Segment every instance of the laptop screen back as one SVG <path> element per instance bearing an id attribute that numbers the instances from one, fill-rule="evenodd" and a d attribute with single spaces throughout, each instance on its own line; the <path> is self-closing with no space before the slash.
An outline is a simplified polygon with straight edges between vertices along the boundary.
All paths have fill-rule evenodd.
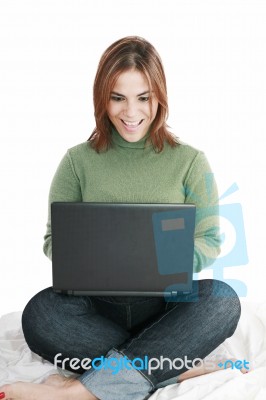
<path id="1" fill-rule="evenodd" d="M 52 247 L 53 269 L 53 287 L 55 291 L 77 294 L 100 295 L 130 295 L 167 296 L 174 292 L 190 292 L 192 284 L 194 245 L 195 206 L 190 204 L 138 204 L 106 203 L 52 203 Z"/>

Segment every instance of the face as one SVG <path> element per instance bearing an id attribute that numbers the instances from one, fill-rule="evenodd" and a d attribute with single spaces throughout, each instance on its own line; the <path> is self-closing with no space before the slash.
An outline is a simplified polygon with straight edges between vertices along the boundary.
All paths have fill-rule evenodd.
<path id="1" fill-rule="evenodd" d="M 154 94 L 149 90 L 149 86 L 147 80 L 143 74 L 136 70 L 134 69 L 121 73 L 111 93 L 110 100 L 107 109 L 108 116 L 118 132 L 127 142 L 134 142 L 138 141 L 144 137 L 154 119 L 155 119 L 158 107 L 158 102 Z"/>

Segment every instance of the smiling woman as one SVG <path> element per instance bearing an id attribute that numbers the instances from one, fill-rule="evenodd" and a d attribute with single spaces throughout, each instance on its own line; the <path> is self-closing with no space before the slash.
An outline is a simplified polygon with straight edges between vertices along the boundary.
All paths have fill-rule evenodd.
<path id="1" fill-rule="evenodd" d="M 176 359 L 200 360 L 204 358 L 235 332 L 240 315 L 240 302 L 234 290 L 223 281 L 205 279 L 193 282 L 190 293 L 174 295 L 170 302 L 162 296 L 130 296 L 128 292 L 123 296 L 95 296 L 91 295 L 77 296 L 55 292 L 52 288 L 46 288 L 34 296 L 28 303 L 23 313 L 22 324 L 25 339 L 30 349 L 53 364 L 58 354 L 65 360 L 65 369 L 82 374 L 76 379 L 51 378 L 43 384 L 16 383 L 0 387 L 0 398 L 24 400 L 64 400 L 76 398 L 80 400 L 144 400 L 160 387 L 194 375 L 206 373 L 203 368 L 185 373 L 188 368 L 184 363 L 178 371 L 172 369 L 169 361 Z M 152 45 L 143 38 L 129 36 L 117 41 L 105 51 L 100 61 L 94 84 L 94 102 L 96 126 L 89 140 L 75 146 L 67 151 L 57 169 L 51 185 L 49 197 L 49 212 L 44 247 L 45 254 L 52 259 L 51 203 L 56 202 L 154 203 L 194 203 L 196 207 L 196 224 L 193 252 L 193 271 L 197 272 L 213 263 L 219 252 L 220 239 L 217 201 L 218 195 L 215 181 L 206 191 L 206 180 L 211 176 L 211 168 L 203 152 L 180 141 L 167 130 L 166 122 L 168 111 L 165 75 L 160 57 Z M 137 359 L 166 359 L 162 368 L 145 369 L 123 368 L 115 375 L 108 369 L 98 369 L 98 365 L 86 371 L 82 362 L 80 370 L 73 370 L 78 360 L 83 360 L 105 358 L 108 362 L 125 360 L 128 367 Z M 122 250 L 128 253 L 128 249 L 109 241 L 116 254 Z M 142 273 L 150 279 L 149 271 L 145 265 L 140 265 Z M 98 245 L 101 251 L 106 251 L 106 242 L 102 241 Z M 126 286 L 129 278 L 126 273 L 124 280 Z M 73 261 L 73 271 L 77 270 Z"/>
<path id="2" fill-rule="evenodd" d="M 178 139 L 168 131 L 166 121 L 168 114 L 167 88 L 165 75 L 161 59 L 156 49 L 145 39 L 135 36 L 128 36 L 117 41 L 107 48 L 100 60 L 94 83 L 94 103 L 96 127 L 89 139 L 92 147 L 98 152 L 108 149 L 112 144 L 110 132 L 113 124 L 121 136 L 130 142 L 134 142 L 145 136 L 149 128 L 149 135 L 147 143 L 152 142 L 154 150 L 161 152 L 165 142 L 174 148 L 178 143 Z"/>
<path id="3" fill-rule="evenodd" d="M 122 137 L 129 142 L 136 142 L 144 137 L 156 116 L 158 107 L 158 101 L 153 92 L 150 92 L 147 80 L 143 74 L 137 70 L 131 68 L 131 70 L 121 73 L 111 93 L 111 97 L 107 109 L 108 117 Z"/>

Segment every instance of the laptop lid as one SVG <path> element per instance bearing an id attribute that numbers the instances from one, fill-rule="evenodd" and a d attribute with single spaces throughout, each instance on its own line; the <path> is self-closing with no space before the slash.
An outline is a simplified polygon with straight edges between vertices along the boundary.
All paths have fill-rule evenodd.
<path id="1" fill-rule="evenodd" d="M 191 291 L 192 285 L 194 245 L 195 211 L 195 206 L 191 204 L 139 204 L 109 203 L 78 203 L 56 202 L 51 205 L 52 219 L 52 243 L 53 287 L 55 291 L 71 294 L 84 295 L 170 296 Z"/>

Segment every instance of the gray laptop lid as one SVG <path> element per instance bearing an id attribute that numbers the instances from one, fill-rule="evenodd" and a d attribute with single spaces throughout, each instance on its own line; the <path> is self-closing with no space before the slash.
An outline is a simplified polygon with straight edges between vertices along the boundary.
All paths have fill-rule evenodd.
<path id="1" fill-rule="evenodd" d="M 126 295 L 169 296 L 191 291 L 192 285 L 194 242 L 195 214 L 195 206 L 191 204 L 135 204 L 113 203 L 78 203 L 56 202 L 51 205 L 52 219 L 52 243 L 53 289 L 58 292 L 80 295 Z"/>

